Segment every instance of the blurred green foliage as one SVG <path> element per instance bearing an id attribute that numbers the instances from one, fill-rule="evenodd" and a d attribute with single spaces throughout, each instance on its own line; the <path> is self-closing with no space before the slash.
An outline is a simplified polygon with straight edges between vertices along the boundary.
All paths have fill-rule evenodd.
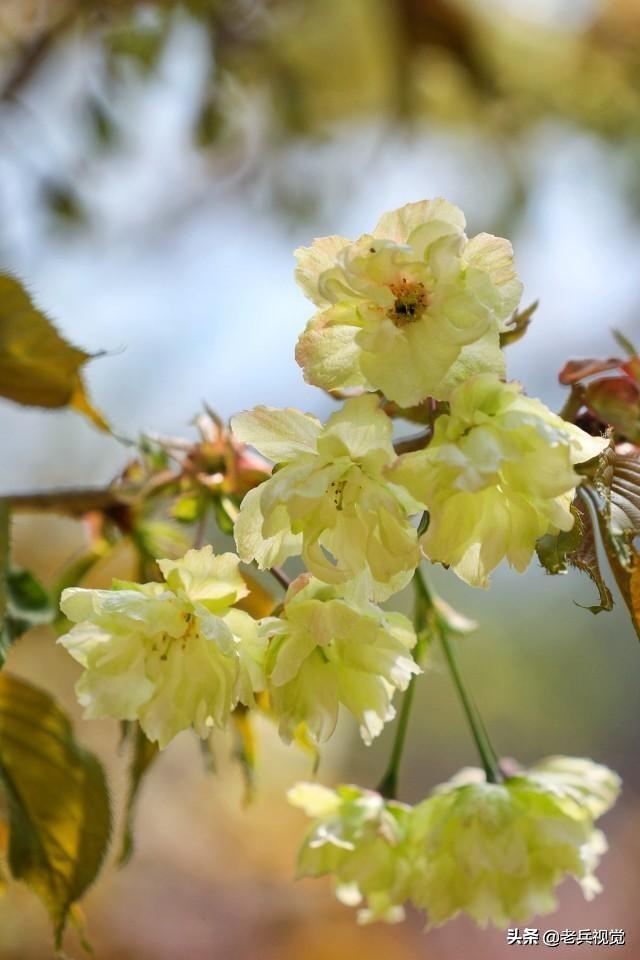
<path id="1" fill-rule="evenodd" d="M 640 148 L 640 7 L 632 0 L 607 0 L 582 29 L 520 20 L 499 7 L 474 0 L 296 0 L 162 0 L 126 3 L 116 0 L 62 0 L 54 5 L 8 1 L 0 13 L 0 103 L 18 105 L 47 62 L 56 62 L 64 70 L 67 47 L 80 42 L 95 53 L 94 83 L 77 92 L 85 122 L 85 142 L 74 147 L 79 153 L 127 146 L 117 115 L 110 107 L 129 83 L 153 82 L 176 30 L 188 23 L 199 32 L 209 59 L 205 78 L 192 109 L 192 143 L 210 157 L 211 176 L 217 175 L 220 157 L 237 160 L 257 151 L 263 160 L 300 137 L 329 137 L 347 126 L 370 120 L 387 124 L 389 137 L 399 130 L 437 128 L 475 128 L 503 143 L 513 179 L 513 204 L 521 203 L 527 180 L 507 148 L 539 123 L 554 117 L 625 146 L 633 158 Z M 66 177 L 42 185 L 41 200 L 53 215 L 71 225 L 81 225 L 87 213 L 74 187 L 73 162 Z"/>

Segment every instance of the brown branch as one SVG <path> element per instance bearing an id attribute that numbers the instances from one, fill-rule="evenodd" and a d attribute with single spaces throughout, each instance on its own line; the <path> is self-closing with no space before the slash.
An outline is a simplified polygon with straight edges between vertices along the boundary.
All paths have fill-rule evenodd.
<path id="1" fill-rule="evenodd" d="M 33 38 L 26 46 L 13 67 L 0 91 L 0 102 L 7 103 L 14 101 L 22 88 L 32 79 L 60 36 L 71 23 L 73 16 L 69 13 L 44 29 Z"/>
<path id="2" fill-rule="evenodd" d="M 268 571 L 283 588 L 286 592 L 292 581 L 280 566 L 273 566 L 267 569 Z"/>
<path id="3" fill-rule="evenodd" d="M 105 510 L 111 507 L 130 503 L 131 499 L 139 494 L 139 487 L 126 487 L 58 489 L 47 491 L 16 494 L 6 494 L 0 497 L 0 502 L 8 503 L 13 512 L 44 512 L 73 517 L 79 517 L 92 510 Z"/>
<path id="4" fill-rule="evenodd" d="M 394 442 L 394 449 L 397 455 L 412 452 L 423 449 L 428 443 L 431 437 L 431 430 L 427 429 L 419 434 L 415 434 L 411 436 L 404 438 Z"/>

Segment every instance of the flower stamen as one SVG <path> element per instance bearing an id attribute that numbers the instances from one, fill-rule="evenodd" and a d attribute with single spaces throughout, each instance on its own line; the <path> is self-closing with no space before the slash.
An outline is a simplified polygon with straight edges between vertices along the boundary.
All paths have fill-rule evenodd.
<path id="1" fill-rule="evenodd" d="M 408 281 L 404 277 L 398 282 L 390 284 L 389 288 L 396 299 L 393 307 L 388 310 L 387 315 L 397 327 L 403 327 L 420 319 L 429 305 L 429 299 L 424 283 L 417 281 Z"/>

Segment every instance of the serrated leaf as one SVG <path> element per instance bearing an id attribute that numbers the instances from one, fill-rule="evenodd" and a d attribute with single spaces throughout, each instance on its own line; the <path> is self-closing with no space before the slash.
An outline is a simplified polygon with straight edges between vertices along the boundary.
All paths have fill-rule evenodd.
<path id="1" fill-rule="evenodd" d="M 105 776 L 98 759 L 75 742 L 69 720 L 48 694 L 7 673 L 0 673 L 0 781 L 7 797 L 9 810 L 9 839 L 8 862 L 12 877 L 25 882 L 44 902 L 53 923 L 55 943 L 59 948 L 70 909 L 94 880 L 102 864 L 111 832 L 111 811 Z"/>
<path id="2" fill-rule="evenodd" d="M 141 785 L 146 774 L 160 752 L 157 743 L 149 741 L 140 728 L 139 724 L 135 723 L 130 738 L 132 742 L 132 753 L 129 771 L 129 783 L 125 808 L 122 844 L 118 858 L 118 864 L 123 867 L 131 858 L 134 851 L 134 821 L 137 802 Z"/>
<path id="3" fill-rule="evenodd" d="M 596 487 L 604 502 L 604 517 L 613 535 L 625 535 L 634 537 L 640 534 L 640 450 L 630 444 L 624 444 L 617 447 L 610 446 L 603 453 L 601 464 L 596 479 Z"/>
<path id="4" fill-rule="evenodd" d="M 640 457 L 636 454 L 628 455 L 615 451 L 612 459 L 613 471 L 609 485 L 611 519 L 612 523 L 622 531 L 627 532 L 635 536 L 640 534 Z"/>
<path id="5" fill-rule="evenodd" d="M 23 405 L 50 408 L 71 407 L 84 414 L 100 429 L 108 431 L 109 427 L 102 415 L 89 403 L 81 373 L 82 368 L 93 356 L 74 347 L 61 336 L 47 316 L 37 308 L 20 282 L 8 273 L 0 273 L 0 395 Z"/>
<path id="6" fill-rule="evenodd" d="M 526 308 L 516 313 L 513 317 L 507 330 L 500 334 L 500 346 L 503 348 L 519 341 L 526 333 L 534 314 L 538 308 L 539 304 L 538 299 Z"/>
<path id="7" fill-rule="evenodd" d="M 571 509 L 574 519 L 574 524 L 570 531 L 561 531 L 557 534 L 546 534 L 536 542 L 536 551 L 539 561 L 548 574 L 555 575 L 566 574 L 570 563 L 569 556 L 579 549 L 583 534 L 583 517 L 580 512 L 579 502 L 573 502 Z"/>

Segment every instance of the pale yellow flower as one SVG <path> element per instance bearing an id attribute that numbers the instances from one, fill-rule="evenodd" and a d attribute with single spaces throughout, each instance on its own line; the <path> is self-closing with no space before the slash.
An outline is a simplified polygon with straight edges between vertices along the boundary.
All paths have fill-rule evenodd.
<path id="1" fill-rule="evenodd" d="M 340 597 L 335 589 L 304 575 L 291 585 L 281 615 L 263 620 L 262 631 L 270 640 L 265 666 L 271 706 L 279 721 L 281 734 L 287 740 L 291 740 L 300 724 L 304 724 L 315 743 L 327 739 L 335 727 L 340 703 L 358 720 L 362 739 L 368 744 L 396 714 L 391 701 L 396 690 L 405 690 L 414 674 L 421 672 L 410 653 L 417 639 L 411 622 L 402 614 L 384 611 L 370 602 L 359 603 Z"/>
<path id="2" fill-rule="evenodd" d="M 438 199 L 409 204 L 383 216 L 372 232 L 353 242 L 337 235 L 316 240 L 311 247 L 297 250 L 297 279 L 307 296 L 320 308 L 299 339 L 296 357 L 308 381 L 328 390 L 362 387 L 368 390 L 381 390 L 388 398 L 407 408 L 430 396 L 445 399 L 453 387 L 475 373 L 487 371 L 504 374 L 504 363 L 498 337 L 518 304 L 522 287 L 514 271 L 511 245 L 504 239 L 481 233 L 469 241 L 465 233 L 465 217 L 458 208 L 444 200 Z"/>
<path id="3" fill-rule="evenodd" d="M 474 377 L 455 390 L 450 399 L 450 413 L 437 418 L 433 437 L 427 448 L 401 456 L 389 472 L 389 477 L 402 486 L 429 511 L 429 524 L 420 542 L 426 557 L 451 566 L 462 579 L 475 586 L 487 586 L 489 573 L 505 558 L 519 571 L 523 571 L 531 560 L 537 540 L 546 533 L 571 530 L 575 519 L 570 508 L 580 478 L 573 467 L 599 455 L 609 443 L 605 438 L 591 436 L 551 412 L 541 401 L 524 396 L 518 383 L 504 383 L 490 374 Z"/>
<path id="4" fill-rule="evenodd" d="M 412 872 L 412 851 L 407 842 L 411 808 L 396 801 L 387 801 L 375 792 L 348 785 L 338 786 L 335 791 L 313 783 L 299 783 L 288 792 L 288 799 L 291 804 L 302 809 L 314 820 L 304 840 L 298 859 L 298 876 L 316 876 L 330 874 L 334 877 L 336 897 L 347 906 L 358 906 L 358 921 L 363 923 L 379 920 L 394 923 L 404 919 L 404 903 L 408 897 Z"/>
<path id="5" fill-rule="evenodd" d="M 419 558 L 416 532 L 408 518 L 408 511 L 416 509 L 405 491 L 389 482 L 383 470 L 396 459 L 392 443 L 392 422 L 379 407 L 376 397 L 367 395 L 348 400 L 323 426 L 315 417 L 295 411 L 259 407 L 231 418 L 235 436 L 278 464 L 272 476 L 245 496 L 235 528 L 236 545 L 243 561 L 255 560 L 262 569 L 282 563 L 288 557 L 300 554 L 309 570 L 321 581 L 348 587 L 365 598 L 383 600 L 408 584 Z"/>
<path id="6" fill-rule="evenodd" d="M 620 779 L 606 768 L 587 760 L 554 757 L 498 784 L 486 783 L 480 770 L 467 770 L 415 807 L 412 814 L 412 842 L 422 848 L 412 883 L 411 898 L 426 911 L 431 924 L 439 925 L 463 911 L 478 923 L 505 927 L 511 922 L 524 922 L 556 908 L 555 888 L 567 875 L 577 879 L 586 898 L 591 899 L 601 888 L 594 871 L 606 846 L 605 836 L 592 823 L 614 804 L 619 791 Z"/>
<path id="7" fill-rule="evenodd" d="M 210 546 L 190 551 L 179 561 L 159 560 L 166 582 L 141 584 L 116 581 L 112 590 L 67 589 L 62 593 L 61 610 L 76 626 L 58 640 L 85 669 L 75 688 L 87 717 L 112 717 L 124 720 L 138 720 L 147 737 L 165 747 L 179 731 L 191 727 L 203 738 L 215 727 L 225 728 L 232 708 L 240 701 L 247 705 L 253 704 L 253 693 L 264 688 L 263 664 L 265 644 L 253 619 L 245 612 L 230 607 L 249 592 L 238 570 L 239 559 L 231 553 L 215 556 Z"/>

